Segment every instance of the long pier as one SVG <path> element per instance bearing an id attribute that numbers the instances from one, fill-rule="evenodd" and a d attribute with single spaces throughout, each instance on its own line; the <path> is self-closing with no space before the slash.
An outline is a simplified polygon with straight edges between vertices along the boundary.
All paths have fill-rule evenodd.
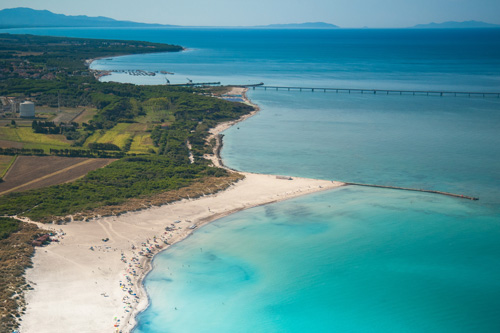
<path id="1" fill-rule="evenodd" d="M 371 89 L 349 88 L 331 88 L 309 87 L 299 87 L 279 86 L 257 85 L 249 85 L 245 87 L 252 88 L 253 90 L 258 89 L 281 91 L 283 90 L 290 91 L 309 91 L 313 92 L 317 91 L 324 92 L 347 93 L 374 94 L 381 94 L 388 95 L 392 94 L 405 95 L 414 95 L 437 96 L 454 96 L 483 97 L 495 97 L 500 98 L 500 92 L 489 92 L 457 91 L 417 90 L 402 90 L 380 89 Z"/>
<path id="2" fill-rule="evenodd" d="M 377 185 L 372 184 L 354 183 L 344 183 L 347 185 L 352 185 L 369 187 L 380 188 L 392 189 L 408 191 L 422 192 L 429 193 L 444 195 L 448 196 L 453 197 L 471 200 L 475 200 L 473 201 L 479 200 L 479 198 L 470 196 L 457 194 L 446 192 L 431 190 L 420 189 L 408 188 L 391 186 Z"/>

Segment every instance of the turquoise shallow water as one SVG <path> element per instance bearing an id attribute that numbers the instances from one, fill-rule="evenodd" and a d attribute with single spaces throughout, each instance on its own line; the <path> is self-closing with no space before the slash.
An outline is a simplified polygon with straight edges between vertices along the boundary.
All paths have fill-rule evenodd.
<path id="1" fill-rule="evenodd" d="M 453 199 L 430 195 L 356 188 L 343 188 L 338 190 L 244 211 L 217 221 L 199 230 L 191 237 L 155 259 L 153 272 L 148 276 L 146 286 L 151 296 L 151 307 L 140 316 L 138 332 L 255 332 L 327 332 L 463 332 L 494 331 L 500 329 L 498 299 L 500 291 L 498 256 L 500 247 L 494 234 L 498 236 L 498 220 L 490 216 L 470 218 L 475 208 Z"/>
<path id="2" fill-rule="evenodd" d="M 152 305 L 141 315 L 135 333 L 166 332 L 301 332 L 500 332 L 500 245 L 500 100 L 496 98 L 470 98 L 344 94 L 297 92 L 250 91 L 249 96 L 263 109 L 258 115 L 226 131 L 223 159 L 230 166 L 247 171 L 435 189 L 480 196 L 477 202 L 419 193 L 352 187 L 347 187 L 245 211 L 214 222 L 155 258 L 154 268 L 145 281 Z M 122 57 L 94 62 L 94 68 L 164 70 L 177 73 L 168 79 L 185 83 L 185 78 L 230 83 L 264 83 L 277 85 L 395 89 L 500 91 L 500 29 L 420 31 L 409 30 L 264 31 L 211 29 L 111 29 L 105 30 L 83 29 L 10 30 L 14 31 L 65 36 L 135 39 L 175 43 L 188 47 L 189 52 Z M 165 82 L 162 76 L 147 78 L 114 74 L 110 80 L 148 84 Z"/>

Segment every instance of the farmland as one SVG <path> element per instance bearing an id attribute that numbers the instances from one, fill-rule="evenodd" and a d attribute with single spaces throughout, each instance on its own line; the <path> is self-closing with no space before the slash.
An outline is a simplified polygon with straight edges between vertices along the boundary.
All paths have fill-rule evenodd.
<path id="1" fill-rule="evenodd" d="M 127 140 L 135 134 L 128 129 L 134 124 L 126 123 L 119 123 L 114 127 L 106 131 L 99 131 L 95 132 L 92 136 L 87 139 L 86 143 L 111 143 L 121 148 L 125 146 Z"/>
<path id="2" fill-rule="evenodd" d="M 21 145 L 25 148 L 34 149 L 44 149 L 47 153 L 49 148 L 66 148 L 70 146 L 70 142 L 62 135 L 49 135 L 34 133 L 31 127 L 31 121 L 29 127 L 0 127 L 0 140 L 10 142 L 16 142 Z"/>
<path id="3" fill-rule="evenodd" d="M 211 146 L 206 142 L 210 128 L 221 122 L 234 120 L 251 111 L 251 106 L 209 97 L 210 91 L 193 87 L 145 86 L 98 81 L 84 61 L 103 55 L 180 51 L 182 47 L 142 42 L 129 42 L 111 43 L 106 40 L 98 40 L 1 34 L 2 43 L 18 53 L 0 51 L 0 65 L 5 71 L 5 80 L 0 80 L 0 95 L 4 104 L 13 104 L 0 117 L 0 152 L 5 155 L 18 155 L 18 159 L 6 176 L 1 188 L 0 215 L 23 215 L 39 220 L 59 219 L 82 210 L 96 209 L 123 203 L 132 198 L 142 198 L 189 186 L 210 177 L 223 178 L 230 176 L 225 170 L 214 168 L 203 156 L 211 151 Z M 17 118 L 14 101 L 18 103 L 28 100 L 36 104 L 36 118 L 28 119 Z M 113 157 L 121 160 L 102 168 L 109 160 L 87 158 Z M 76 179 L 72 184 L 61 184 Z"/>
<path id="4" fill-rule="evenodd" d="M 0 155 L 0 178 L 3 178 L 10 167 L 11 165 L 14 161 L 16 157 L 14 156 L 10 156 Z"/>
<path id="5" fill-rule="evenodd" d="M 75 122 L 80 123 L 78 124 L 87 123 L 93 118 L 97 111 L 97 109 L 89 107 L 87 107 L 75 118 L 72 120 Z"/>
<path id="6" fill-rule="evenodd" d="M 4 178 L 4 182 L 0 183 L 0 196 L 12 192 L 17 192 L 59 184 L 71 181 L 79 178 L 85 175 L 90 171 L 103 167 L 115 160 L 111 159 L 98 159 L 76 158 L 70 158 L 51 156 L 19 156 L 12 166 L 9 172 Z"/>
<path id="7" fill-rule="evenodd" d="M 150 137 L 150 134 L 148 130 L 148 125 L 143 123 L 119 123 L 114 127 L 106 131 L 97 131 L 90 137 L 86 140 L 86 147 L 90 143 L 111 143 L 122 149 L 126 150 L 127 141 L 132 140 L 131 146 L 129 148 L 129 153 L 144 154 L 149 154 L 154 148 L 154 144 Z"/>
<path id="8" fill-rule="evenodd" d="M 152 140 L 149 134 L 150 133 L 140 133 L 142 134 L 137 134 L 135 135 L 129 151 L 131 153 L 142 154 L 149 153 L 152 151 L 156 151 Z"/>

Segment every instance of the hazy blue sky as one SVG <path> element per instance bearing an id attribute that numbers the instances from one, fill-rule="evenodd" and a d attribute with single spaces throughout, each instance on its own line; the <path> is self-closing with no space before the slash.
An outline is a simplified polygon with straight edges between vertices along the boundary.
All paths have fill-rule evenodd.
<path id="1" fill-rule="evenodd" d="M 105 16 L 120 20 L 129 20 L 139 22 L 184 25 L 229 26 L 262 25 L 274 23 L 297 23 L 322 21 L 345 27 L 406 27 L 421 23 L 476 20 L 500 24 L 500 0 L 255 0 L 251 1 L 227 0 L 77 0 L 0 0 L 0 8 L 28 7 L 36 9 L 46 9 L 56 13 L 72 15 Z"/>

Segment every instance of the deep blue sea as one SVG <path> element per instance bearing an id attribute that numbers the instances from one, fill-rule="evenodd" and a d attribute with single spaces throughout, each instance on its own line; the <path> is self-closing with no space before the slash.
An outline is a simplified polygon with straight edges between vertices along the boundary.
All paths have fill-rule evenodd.
<path id="1" fill-rule="evenodd" d="M 249 90 L 249 97 L 262 108 L 260 113 L 225 132 L 223 158 L 228 166 L 246 171 L 439 190 L 477 196 L 479 202 L 422 193 L 351 186 L 240 212 L 209 224 L 155 258 L 154 268 L 145 281 L 152 305 L 140 315 L 135 333 L 181 332 L 500 332 L 500 98 L 454 97 Z M 188 51 L 177 53 L 125 56 L 93 62 L 94 69 L 169 71 L 175 73 L 166 77 L 173 83 L 195 81 L 243 84 L 263 82 L 270 85 L 326 87 L 500 92 L 500 29 L 442 30 L 333 30 L 125 29 L 18 29 L 9 31 L 64 36 L 145 40 L 183 45 Z M 140 77 L 116 73 L 105 80 L 146 84 L 164 84 L 165 76 Z"/>

